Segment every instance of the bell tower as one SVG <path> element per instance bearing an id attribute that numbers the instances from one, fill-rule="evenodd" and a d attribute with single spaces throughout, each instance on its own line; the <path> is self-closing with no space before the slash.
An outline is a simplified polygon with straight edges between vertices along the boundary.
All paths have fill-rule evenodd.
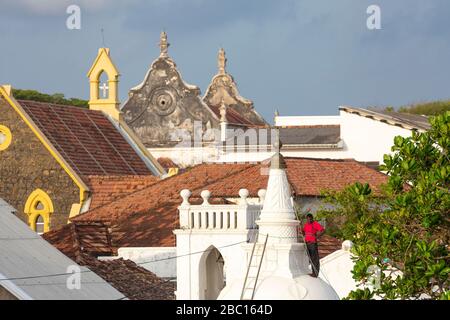
<path id="1" fill-rule="evenodd" d="M 99 110 L 111 116 L 116 120 L 120 119 L 122 115 L 121 111 L 119 109 L 120 102 L 118 96 L 119 71 L 113 62 L 110 57 L 110 48 L 99 48 L 97 56 L 87 75 L 90 83 L 90 93 L 89 108 L 92 110 Z"/>

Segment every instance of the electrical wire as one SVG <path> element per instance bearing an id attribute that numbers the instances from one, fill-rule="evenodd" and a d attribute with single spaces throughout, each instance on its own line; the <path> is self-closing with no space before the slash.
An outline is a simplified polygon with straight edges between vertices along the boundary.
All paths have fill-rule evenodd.
<path id="1" fill-rule="evenodd" d="M 44 278 L 63 276 L 73 275 L 75 273 L 60 273 L 56 274 L 41 275 L 21 277 L 5 278 L 0 278 L 0 282 L 4 281 L 23 280 L 31 279 Z M 136 263 L 136 265 L 140 265 L 147 264 L 153 262 L 157 262 L 169 260 L 192 255 L 199 254 L 213 250 L 215 248 L 212 248 L 207 250 L 194 252 L 177 256 L 169 257 L 161 259 L 154 260 L 141 262 L 140 263 Z M 249 240 L 245 240 L 247 241 L 243 241 L 219 247 L 216 248 L 219 249 L 230 247 L 249 242 Z M 81 271 L 77 274 L 90 272 L 94 273 L 96 273 L 89 269 L 87 270 Z"/>
<path id="2" fill-rule="evenodd" d="M 0 282 L 4 281 L 23 280 L 54 277 L 63 276 L 73 275 L 75 273 L 59 273 L 57 274 L 40 275 L 32 276 L 21 277 L 5 278 L 0 278 Z M 202 251 L 193 252 L 181 255 L 164 258 L 160 259 L 152 260 L 136 263 L 136 265 L 142 265 L 175 259 L 179 258 L 193 255 L 198 254 L 202 254 L 213 250 L 217 248 L 213 248 Z M 247 239 L 247 240 L 219 247 L 216 249 L 221 249 L 234 246 L 245 243 L 249 243 L 251 239 Z M 312 268 L 315 268 L 308 250 L 304 237 L 302 237 L 303 243 L 305 244 L 306 250 L 310 264 L 311 264 Z M 268 235 L 269 238 L 288 239 L 298 238 L 299 237 L 283 237 Z M 323 275 L 327 283 L 330 285 L 330 283 L 326 275 L 323 271 L 319 269 L 319 273 Z M 95 273 L 93 270 L 87 269 L 78 273 L 86 273 L 90 272 Z M 32 283 L 27 285 L 33 285 Z M 40 285 L 39 283 L 34 285 Z M 172 280 L 168 280 L 168 282 Z"/>

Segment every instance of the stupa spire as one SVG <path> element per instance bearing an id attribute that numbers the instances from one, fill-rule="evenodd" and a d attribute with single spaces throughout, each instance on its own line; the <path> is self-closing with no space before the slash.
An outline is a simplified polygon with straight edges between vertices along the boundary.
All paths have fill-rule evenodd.
<path id="1" fill-rule="evenodd" d="M 281 143 L 277 135 L 276 141 L 274 141 L 275 153 L 271 159 L 268 184 L 264 202 L 259 221 L 257 222 L 260 227 L 259 234 L 269 234 L 269 242 L 284 243 L 293 243 L 297 242 L 297 230 L 299 222 L 296 218 L 292 197 L 290 185 L 286 173 L 286 163 L 280 151 L 280 147 Z"/>

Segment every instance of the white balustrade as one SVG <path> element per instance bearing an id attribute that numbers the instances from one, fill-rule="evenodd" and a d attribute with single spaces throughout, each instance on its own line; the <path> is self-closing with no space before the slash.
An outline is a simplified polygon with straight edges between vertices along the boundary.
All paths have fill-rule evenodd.
<path id="1" fill-rule="evenodd" d="M 242 189 L 238 192 L 240 197 L 236 204 L 210 204 L 211 192 L 205 189 L 201 193 L 203 203 L 199 205 L 193 205 L 189 203 L 189 199 L 192 193 L 186 189 L 179 192 L 183 200 L 179 207 L 180 221 L 180 226 L 182 229 L 203 230 L 215 231 L 240 230 L 257 229 L 256 221 L 259 217 L 264 199 L 265 194 L 265 190 L 258 191 L 259 200 L 257 204 L 250 204 L 248 200 L 249 193 L 247 189 Z"/>

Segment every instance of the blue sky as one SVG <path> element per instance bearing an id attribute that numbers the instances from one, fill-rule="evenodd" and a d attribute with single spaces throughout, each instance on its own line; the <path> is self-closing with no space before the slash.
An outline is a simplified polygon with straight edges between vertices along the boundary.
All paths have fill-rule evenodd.
<path id="1" fill-rule="evenodd" d="M 366 106 L 399 106 L 411 103 L 450 98 L 450 0 L 328 0 L 227 0 L 128 0 L 0 0 L 0 83 L 9 83 L 18 88 L 36 89 L 48 93 L 62 92 L 68 97 L 88 98 L 88 83 L 86 74 L 102 42 L 100 28 L 105 29 L 105 42 L 122 75 L 120 84 L 121 102 L 125 101 L 129 89 L 141 82 L 150 64 L 159 54 L 158 44 L 160 30 L 166 30 L 171 44 L 169 54 L 176 62 L 186 82 L 199 86 L 203 94 L 217 68 L 216 56 L 219 48 L 224 47 L 227 53 L 229 73 L 233 75 L 243 96 L 253 100 L 257 109 L 266 119 L 271 120 L 274 110 L 278 109 L 281 115 L 316 115 L 337 114 L 339 105 Z M 67 30 L 66 25 L 66 7 L 74 3 L 82 7 L 81 30 Z M 366 28 L 367 8 L 371 3 L 381 7 L 382 30 L 370 30 Z"/>

